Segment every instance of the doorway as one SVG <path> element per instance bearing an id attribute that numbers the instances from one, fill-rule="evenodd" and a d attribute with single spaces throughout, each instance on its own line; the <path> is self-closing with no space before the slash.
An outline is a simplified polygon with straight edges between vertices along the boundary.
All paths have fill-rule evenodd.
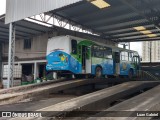
<path id="1" fill-rule="evenodd" d="M 86 68 L 86 61 L 87 51 L 87 47 L 83 45 L 82 46 L 82 70 L 84 70 L 85 72 Z"/>
<path id="2" fill-rule="evenodd" d="M 22 74 L 24 75 L 28 75 L 26 76 L 31 75 L 33 74 L 33 64 L 22 64 Z"/>
<path id="3" fill-rule="evenodd" d="M 114 52 L 114 56 L 115 60 L 114 58 L 115 66 L 115 74 L 118 75 L 120 74 L 120 52 Z"/>
<path id="4" fill-rule="evenodd" d="M 140 60 L 139 56 L 133 56 L 133 60 L 136 70 L 139 70 L 140 68 Z"/>
<path id="5" fill-rule="evenodd" d="M 41 78 L 45 76 L 46 76 L 46 65 L 44 64 L 39 64 L 39 78 Z"/>

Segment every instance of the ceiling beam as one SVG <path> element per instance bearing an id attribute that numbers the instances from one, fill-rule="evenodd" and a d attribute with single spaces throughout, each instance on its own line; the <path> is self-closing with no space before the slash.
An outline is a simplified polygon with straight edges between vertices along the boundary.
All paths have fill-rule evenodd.
<path id="1" fill-rule="evenodd" d="M 9 40 L 7 39 L 1 39 L 0 37 L 0 43 L 3 42 L 9 42 Z"/>
<path id="2" fill-rule="evenodd" d="M 106 31 L 104 32 L 110 34 L 108 32 L 121 29 L 129 29 L 127 28 L 132 29 L 134 28 L 132 27 L 139 26 L 143 26 L 150 25 L 150 23 L 146 21 L 136 20 L 138 21 L 132 21 L 124 23 L 118 24 L 120 23 L 114 24 L 116 25 L 105 26 L 97 28 L 95 29 L 100 32 Z"/>
<path id="3" fill-rule="evenodd" d="M 121 0 L 122 2 L 123 3 L 128 6 L 134 11 L 140 15 L 144 18 L 149 22 L 155 26 L 158 30 L 160 30 L 160 26 L 156 23 L 155 23 L 147 16 L 137 8 L 129 3 L 127 0 Z M 145 1 L 143 1 L 143 6 L 146 6 L 147 9 L 149 9 L 149 7 L 152 12 L 153 15 L 154 13 L 154 12 L 153 8 L 150 8 L 150 7 L 146 5 Z M 134 1 L 135 1 L 136 0 L 134 0 Z"/>
<path id="4" fill-rule="evenodd" d="M 118 43 L 121 42 L 136 42 L 149 41 L 160 41 L 160 37 L 156 38 L 152 38 L 148 39 L 150 38 L 146 39 L 136 39 L 124 40 L 114 41 Z"/>
<path id="5" fill-rule="evenodd" d="M 130 37 L 137 36 L 144 35 L 144 34 L 138 31 L 134 32 L 134 31 L 126 33 L 118 34 L 113 35 L 114 38 L 119 38 Z M 159 31 L 156 29 L 152 30 L 149 30 L 154 34 L 159 34 Z"/>
<path id="6" fill-rule="evenodd" d="M 113 35 L 118 34 L 122 34 L 129 33 L 136 32 L 136 30 L 132 28 L 121 28 L 123 29 L 112 30 L 114 31 L 110 30 L 112 31 L 107 31 L 108 34 Z M 157 29 L 152 25 L 145 25 L 144 27 L 149 30 Z"/>

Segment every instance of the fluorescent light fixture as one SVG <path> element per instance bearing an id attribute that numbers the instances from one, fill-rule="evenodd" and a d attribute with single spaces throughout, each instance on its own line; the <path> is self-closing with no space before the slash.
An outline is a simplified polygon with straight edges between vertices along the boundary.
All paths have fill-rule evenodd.
<path id="1" fill-rule="evenodd" d="M 103 0 L 95 0 L 91 1 L 91 3 L 101 9 L 104 8 L 111 6 L 111 5 Z"/>
<path id="2" fill-rule="evenodd" d="M 146 30 L 146 28 L 142 26 L 138 26 L 140 27 L 134 27 L 134 29 L 136 29 L 138 31 Z"/>
<path id="3" fill-rule="evenodd" d="M 134 29 L 144 34 L 149 37 L 157 37 L 157 35 L 156 34 L 152 34 L 152 32 L 148 30 L 146 30 L 146 28 L 142 26 L 137 26 L 139 27 L 133 27 Z"/>
<path id="4" fill-rule="evenodd" d="M 151 37 L 157 37 L 157 35 L 155 34 L 149 34 L 146 36 Z"/>
<path id="5" fill-rule="evenodd" d="M 146 34 L 151 34 L 152 32 L 148 30 L 144 30 L 146 31 L 140 31 L 141 33 Z"/>

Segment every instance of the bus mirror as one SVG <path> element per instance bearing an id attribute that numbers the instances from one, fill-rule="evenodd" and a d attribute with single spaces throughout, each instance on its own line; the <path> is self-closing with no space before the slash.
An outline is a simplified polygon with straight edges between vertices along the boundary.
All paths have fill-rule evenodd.
<path id="1" fill-rule="evenodd" d="M 140 58 L 140 61 L 142 61 L 142 58 Z"/>

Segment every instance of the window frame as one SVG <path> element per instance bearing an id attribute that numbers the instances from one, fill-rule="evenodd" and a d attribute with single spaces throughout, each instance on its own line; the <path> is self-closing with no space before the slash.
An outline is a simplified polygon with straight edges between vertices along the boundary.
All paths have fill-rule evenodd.
<path id="1" fill-rule="evenodd" d="M 107 57 L 105 57 L 105 49 L 104 52 L 104 58 L 107 59 L 113 59 L 113 57 L 112 48 L 108 47 L 103 47 L 108 49 L 106 49 L 107 53 L 109 49 L 110 51 L 111 58 Z M 109 54 L 108 55 L 109 57 Z"/>
<path id="2" fill-rule="evenodd" d="M 102 58 L 107 59 L 113 59 L 113 57 L 112 48 L 103 46 L 95 45 L 93 45 L 92 48 L 92 57 Z M 105 51 L 107 51 L 109 53 L 108 50 L 110 50 L 110 52 L 111 58 L 107 57 L 105 57 Z M 97 55 L 98 53 L 99 55 Z M 109 54 L 107 55 L 109 56 Z M 98 49 L 95 49 L 96 48 Z M 106 47 L 106 50 L 105 49 Z M 100 54 L 101 54 L 102 55 L 100 55 Z"/>
<path id="3" fill-rule="evenodd" d="M 129 61 L 129 52 L 127 51 L 121 51 L 120 54 L 120 60 L 123 61 Z"/>
<path id="4" fill-rule="evenodd" d="M 77 49 L 78 45 L 77 40 L 73 39 L 71 39 L 71 53 L 73 54 L 77 54 L 78 52 L 78 47 Z M 73 41 L 76 42 L 76 47 L 74 46 L 75 44 L 73 44 Z M 76 48 L 74 50 L 76 51 L 74 52 L 73 53 L 73 48 Z"/>
<path id="5" fill-rule="evenodd" d="M 26 50 L 33 48 L 32 47 L 32 39 L 30 38 L 26 38 L 28 39 L 24 39 L 23 42 L 23 49 Z"/>

